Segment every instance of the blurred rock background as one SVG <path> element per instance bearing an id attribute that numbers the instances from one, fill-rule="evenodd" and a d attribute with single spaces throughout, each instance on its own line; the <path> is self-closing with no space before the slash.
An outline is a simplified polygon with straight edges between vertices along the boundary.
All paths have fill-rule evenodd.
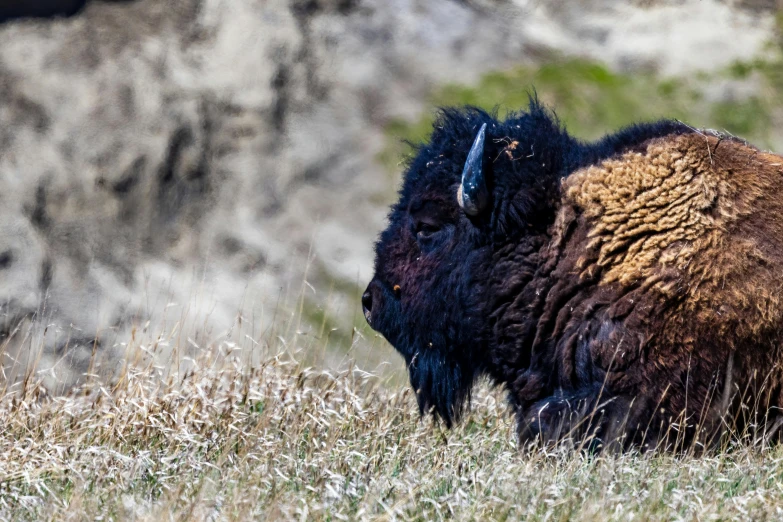
<path id="1" fill-rule="evenodd" d="M 523 107 L 532 86 L 577 136 L 587 139 L 639 119 L 678 117 L 694 126 L 728 130 L 764 147 L 783 151 L 783 67 L 780 4 L 769 0 L 588 0 L 565 2 L 534 0 L 45 0 L 0 0 L 0 289 L 3 370 L 12 379 L 32 360 L 57 383 L 78 381 L 95 352 L 105 355 L 104 369 L 122 357 L 124 346 L 142 332 L 187 332 L 178 343 L 199 346 L 227 336 L 238 322 L 251 323 L 258 339 L 281 318 L 298 317 L 290 327 L 323 348 L 327 363 L 349 351 L 371 369 L 385 360 L 402 367 L 392 350 L 364 327 L 357 300 L 372 271 L 372 245 L 400 180 L 400 163 L 409 151 L 403 140 L 425 140 L 435 106 L 470 103 L 506 111 Z"/>

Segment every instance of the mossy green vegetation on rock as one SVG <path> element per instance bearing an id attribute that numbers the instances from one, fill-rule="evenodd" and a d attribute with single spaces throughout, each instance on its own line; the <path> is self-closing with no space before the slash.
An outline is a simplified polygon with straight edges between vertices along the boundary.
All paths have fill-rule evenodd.
<path id="1" fill-rule="evenodd" d="M 686 78 L 664 78 L 653 72 L 624 73 L 612 71 L 600 63 L 579 59 L 557 59 L 539 66 L 523 66 L 508 70 L 488 73 L 475 85 L 448 84 L 437 89 L 431 94 L 430 107 L 418 120 L 412 121 L 397 119 L 390 121 L 385 129 L 390 142 L 379 159 L 390 168 L 396 169 L 400 158 L 410 151 L 405 142 L 418 143 L 427 140 L 437 107 L 471 105 L 498 112 L 501 117 L 526 107 L 529 95 L 534 94 L 552 108 L 570 133 L 582 139 L 595 139 L 606 133 L 636 122 L 667 118 L 678 119 L 696 128 L 712 128 L 739 136 L 761 147 L 782 150 L 783 142 L 773 131 L 775 121 L 780 118 L 783 95 L 783 52 L 774 49 L 770 58 L 736 63 L 725 69 L 712 73 L 698 73 Z"/>

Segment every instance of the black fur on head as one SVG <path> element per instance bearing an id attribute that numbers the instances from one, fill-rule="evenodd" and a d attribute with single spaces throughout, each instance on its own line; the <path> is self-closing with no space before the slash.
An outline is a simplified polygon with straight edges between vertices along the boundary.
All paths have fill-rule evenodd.
<path id="1" fill-rule="evenodd" d="M 559 127 L 556 120 L 533 98 L 527 112 L 511 115 L 501 123 L 494 115 L 476 108 L 443 109 L 436 120 L 431 140 L 418 148 L 405 173 L 398 203 L 392 207 L 388 225 L 376 245 L 376 274 L 365 295 L 367 314 L 372 327 L 383 334 L 405 358 L 422 413 L 432 410 L 450 426 L 462 411 L 476 377 L 482 372 L 488 345 L 486 328 L 488 322 L 484 284 L 494 242 L 513 234 L 544 231 L 553 218 L 558 176 L 570 150 L 579 146 Z M 477 133 L 483 124 L 487 125 L 482 164 L 489 193 L 487 208 L 477 216 L 470 216 L 459 207 L 457 196 L 464 165 Z"/>
<path id="2" fill-rule="evenodd" d="M 496 115 L 473 107 L 440 110 L 430 141 L 418 147 L 405 172 L 398 202 L 390 208 L 389 224 L 376 243 L 375 275 L 363 297 L 364 312 L 372 327 L 383 335 L 404 356 L 422 413 L 433 411 L 450 426 L 459 416 L 468 399 L 475 378 L 486 371 L 495 342 L 491 337 L 493 307 L 498 306 L 490 280 L 495 251 L 509 244 L 530 243 L 533 254 L 552 223 L 559 200 L 560 178 L 583 164 L 619 148 L 626 139 L 620 134 L 588 147 L 571 138 L 548 111 L 532 96 L 527 111 L 512 114 L 500 122 Z M 488 199 L 476 215 L 468 215 L 457 201 L 466 159 L 481 126 L 487 124 L 481 162 Z"/>

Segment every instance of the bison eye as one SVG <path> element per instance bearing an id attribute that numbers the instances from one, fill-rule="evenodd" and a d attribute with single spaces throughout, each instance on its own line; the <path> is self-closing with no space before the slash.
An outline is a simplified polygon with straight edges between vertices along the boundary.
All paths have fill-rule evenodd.
<path id="1" fill-rule="evenodd" d="M 416 226 L 416 235 L 419 240 L 425 240 L 430 238 L 439 231 L 442 230 L 440 226 L 429 223 L 419 222 Z"/>

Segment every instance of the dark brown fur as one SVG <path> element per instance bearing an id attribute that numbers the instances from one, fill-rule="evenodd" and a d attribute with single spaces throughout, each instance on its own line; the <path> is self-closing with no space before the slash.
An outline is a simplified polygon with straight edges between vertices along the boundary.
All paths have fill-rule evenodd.
<path id="1" fill-rule="evenodd" d="M 520 432 L 529 436 L 543 431 L 598 430 L 607 436 L 624 434 L 648 447 L 662 441 L 713 443 L 725 427 L 736 433 L 758 424 L 769 427 L 783 405 L 780 346 L 783 334 L 783 158 L 760 151 L 736 140 L 695 133 L 649 140 L 640 152 L 629 152 L 574 173 L 563 182 L 563 199 L 548 247 L 542 251 L 553 272 L 542 277 L 542 290 L 554 281 L 545 298 L 537 332 L 559 340 L 553 353 L 538 353 L 545 339 L 537 338 L 532 347 L 533 359 L 541 358 L 511 386 L 520 415 Z M 580 390 L 600 382 L 600 390 L 572 397 L 569 404 L 545 398 L 554 388 Z M 555 380 L 548 374 L 552 367 L 558 368 Z"/>

